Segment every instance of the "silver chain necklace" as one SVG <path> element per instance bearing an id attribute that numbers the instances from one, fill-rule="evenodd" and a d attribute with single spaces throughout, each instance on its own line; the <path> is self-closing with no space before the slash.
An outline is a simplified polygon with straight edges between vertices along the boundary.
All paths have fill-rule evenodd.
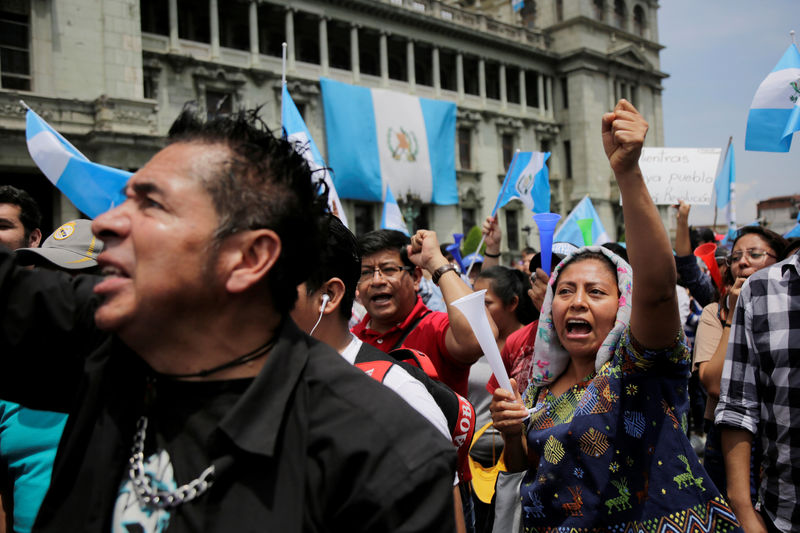
<path id="1" fill-rule="evenodd" d="M 164 509 L 176 507 L 184 503 L 189 502 L 203 494 L 214 483 L 215 466 L 212 464 L 203 471 L 198 478 L 171 491 L 163 491 L 152 488 L 151 480 L 144 472 L 144 446 L 148 421 L 146 415 L 139 418 L 132 448 L 132 455 L 129 460 L 130 465 L 129 476 L 140 503 L 147 507 Z"/>

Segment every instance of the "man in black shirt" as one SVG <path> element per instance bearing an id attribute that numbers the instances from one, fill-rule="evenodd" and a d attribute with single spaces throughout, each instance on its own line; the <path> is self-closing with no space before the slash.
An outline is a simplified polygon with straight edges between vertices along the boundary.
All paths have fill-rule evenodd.
<path id="1" fill-rule="evenodd" d="M 98 260 L 104 275 L 102 281 L 20 269 L 6 250 L 0 250 L 0 306 L 5 309 L 0 326 L 0 397 L 33 407 L 70 413 L 57 456 L 51 485 L 33 531 L 404 531 L 451 530 L 453 523 L 451 486 L 456 459 L 451 447 L 410 408 L 391 399 L 391 393 L 347 363 L 331 349 L 301 333 L 286 315 L 296 300 L 296 286 L 308 276 L 324 232 L 325 193 L 320 195 L 307 166 L 291 145 L 256 127 L 254 113 L 202 122 L 185 112 L 170 129 L 170 144 L 132 176 L 126 187 L 126 202 L 95 219 L 93 231 L 106 245 Z"/>

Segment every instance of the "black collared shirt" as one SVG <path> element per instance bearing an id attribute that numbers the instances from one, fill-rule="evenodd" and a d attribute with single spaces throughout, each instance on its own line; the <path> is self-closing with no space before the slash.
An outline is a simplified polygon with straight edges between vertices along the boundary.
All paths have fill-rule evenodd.
<path id="1" fill-rule="evenodd" d="M 202 531 L 453 531 L 452 482 L 456 461 L 454 449 L 420 416 L 389 390 L 351 366 L 330 348 L 306 336 L 288 319 L 260 374 L 220 422 L 207 451 L 222 473 L 203 497 L 204 513 Z M 61 531 L 109 532 L 114 504 L 127 469 L 137 419 L 144 411 L 144 396 L 149 367 L 117 339 L 94 329 L 91 281 L 50 272 L 25 271 L 15 267 L 8 252 L 0 249 L 0 307 L 5 309 L 0 326 L 0 397 L 33 407 L 71 413 L 56 458 L 51 485 L 33 531 Z"/>

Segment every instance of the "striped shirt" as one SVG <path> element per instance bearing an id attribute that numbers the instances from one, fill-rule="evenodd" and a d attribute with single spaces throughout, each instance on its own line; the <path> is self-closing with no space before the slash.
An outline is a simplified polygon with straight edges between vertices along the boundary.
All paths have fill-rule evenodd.
<path id="1" fill-rule="evenodd" d="M 752 275 L 744 284 L 736 306 L 729 344 L 722 376 L 719 403 L 715 413 L 716 423 L 746 430 L 761 439 L 763 453 L 761 463 L 763 474 L 758 493 L 762 508 L 781 531 L 797 531 L 800 524 L 800 486 L 796 482 L 800 477 L 800 360 L 800 256 L 796 253 L 785 260 Z"/>

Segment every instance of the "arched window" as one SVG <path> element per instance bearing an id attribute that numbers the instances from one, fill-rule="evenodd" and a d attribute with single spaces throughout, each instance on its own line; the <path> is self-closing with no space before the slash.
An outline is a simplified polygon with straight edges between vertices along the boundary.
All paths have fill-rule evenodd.
<path id="1" fill-rule="evenodd" d="M 605 2 L 604 0 L 593 0 L 594 15 L 598 20 L 602 21 L 604 20 Z"/>
<path id="2" fill-rule="evenodd" d="M 647 27 L 646 23 L 645 12 L 641 5 L 636 5 L 633 11 L 634 27 L 634 31 L 640 36 L 644 37 Z"/>
<path id="3" fill-rule="evenodd" d="M 627 16 L 626 8 L 624 0 L 615 0 L 614 7 L 614 25 L 621 29 L 626 29 L 626 14 Z"/>

